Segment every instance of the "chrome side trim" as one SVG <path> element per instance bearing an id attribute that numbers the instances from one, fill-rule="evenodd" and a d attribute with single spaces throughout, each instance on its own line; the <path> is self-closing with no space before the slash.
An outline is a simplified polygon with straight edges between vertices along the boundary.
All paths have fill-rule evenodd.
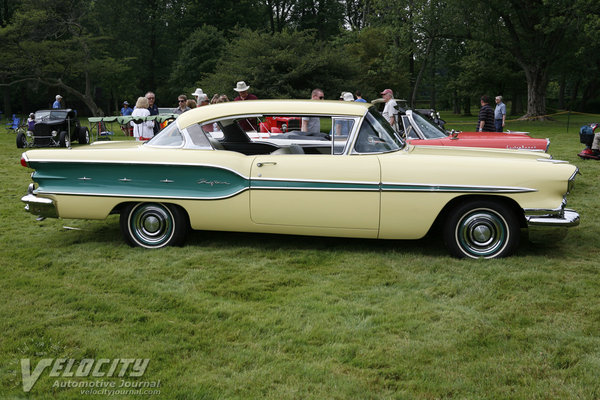
<path id="1" fill-rule="evenodd" d="M 551 159 L 537 159 L 538 162 L 547 162 L 557 164 L 561 164 L 568 163 L 568 161 L 560 160 L 558 160 L 550 158 Z"/>
<path id="2" fill-rule="evenodd" d="M 70 196 L 90 196 L 105 197 L 128 198 L 141 198 L 164 199 L 187 200 L 219 200 L 233 197 L 250 189 L 246 187 L 232 193 L 222 196 L 176 196 L 133 194 L 106 193 L 82 192 L 48 192 L 38 191 L 39 194 L 65 195 Z"/>
<path id="3" fill-rule="evenodd" d="M 522 187 L 512 187 L 490 186 L 466 185 L 429 184 L 404 183 L 392 182 L 382 182 L 382 191 L 439 191 L 450 192 L 495 193 L 520 193 L 537 192 L 537 189 Z M 396 186 L 399 188 L 390 187 L 388 186 Z"/>
<path id="4" fill-rule="evenodd" d="M 254 177 L 250 179 L 254 182 L 257 181 L 286 182 L 295 182 L 318 183 L 324 183 L 347 184 L 357 184 L 376 185 L 380 185 L 380 182 L 376 181 L 356 181 L 334 180 L 330 180 L 322 179 L 324 180 L 312 179 L 294 179 L 274 178 L 270 178 Z"/>

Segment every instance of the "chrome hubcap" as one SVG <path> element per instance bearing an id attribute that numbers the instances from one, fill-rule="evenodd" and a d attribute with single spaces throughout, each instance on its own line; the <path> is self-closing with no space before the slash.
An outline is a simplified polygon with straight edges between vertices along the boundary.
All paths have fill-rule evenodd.
<path id="1" fill-rule="evenodd" d="M 457 226 L 456 234 L 457 240 L 463 249 L 469 256 L 474 258 L 492 256 L 502 250 L 508 241 L 508 235 L 507 224 L 503 217 L 494 210 L 486 209 L 478 209 L 464 215 Z"/>
<path id="2" fill-rule="evenodd" d="M 164 206 L 160 204 L 143 204 L 134 209 L 131 214 L 130 221 L 130 226 L 132 233 L 135 238 L 142 246 L 149 247 L 159 247 L 168 241 L 172 237 L 174 230 L 173 216 L 169 210 Z"/>

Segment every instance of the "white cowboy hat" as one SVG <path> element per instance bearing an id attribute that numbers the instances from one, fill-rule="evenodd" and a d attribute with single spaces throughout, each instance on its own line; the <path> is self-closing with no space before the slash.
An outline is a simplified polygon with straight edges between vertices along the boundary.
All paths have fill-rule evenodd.
<path id="1" fill-rule="evenodd" d="M 55 99 L 56 97 L 57 101 L 58 99 L 62 99 L 63 97 L 60 95 L 56 95 Z"/>
<path id="2" fill-rule="evenodd" d="M 345 92 L 343 95 L 343 100 L 346 101 L 354 101 L 354 97 L 352 93 L 348 92 Z"/>
<path id="3" fill-rule="evenodd" d="M 234 91 L 239 92 L 247 91 L 250 87 L 251 86 L 245 85 L 247 84 L 243 81 L 238 81 L 240 82 L 237 82 L 236 88 L 233 89 Z"/>
<path id="4" fill-rule="evenodd" d="M 202 89 L 201 88 L 197 88 L 194 93 L 191 94 L 194 96 L 199 96 L 204 95 L 204 93 Z"/>

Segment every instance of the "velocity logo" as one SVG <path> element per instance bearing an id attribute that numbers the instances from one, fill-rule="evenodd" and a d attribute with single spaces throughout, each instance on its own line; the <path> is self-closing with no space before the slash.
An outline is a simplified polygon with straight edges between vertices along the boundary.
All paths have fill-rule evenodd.
<path id="1" fill-rule="evenodd" d="M 150 359 L 84 359 L 80 360 L 63 358 L 55 359 L 48 358 L 40 360 L 32 371 L 30 359 L 21 359 L 21 367 L 23 386 L 24 392 L 29 392 L 46 369 L 50 367 L 49 377 L 62 377 L 66 378 L 81 377 L 107 378 L 112 377 L 140 377 L 144 374 L 149 363 Z"/>

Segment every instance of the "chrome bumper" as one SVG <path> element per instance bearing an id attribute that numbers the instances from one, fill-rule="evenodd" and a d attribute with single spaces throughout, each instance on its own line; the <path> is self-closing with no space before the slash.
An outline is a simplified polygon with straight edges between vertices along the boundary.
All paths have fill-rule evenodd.
<path id="1" fill-rule="evenodd" d="M 25 210 L 33 214 L 41 217 L 58 218 L 58 215 L 55 203 L 52 199 L 39 197 L 34 194 L 34 185 L 30 183 L 27 194 L 20 199 L 25 203 Z"/>
<path id="2" fill-rule="evenodd" d="M 578 213 L 571 209 L 566 209 L 559 215 L 534 215 L 526 216 L 526 221 L 528 226 L 529 238 L 531 242 L 541 242 L 561 240 L 567 235 L 567 228 L 578 226 L 580 222 L 580 218 Z"/>

